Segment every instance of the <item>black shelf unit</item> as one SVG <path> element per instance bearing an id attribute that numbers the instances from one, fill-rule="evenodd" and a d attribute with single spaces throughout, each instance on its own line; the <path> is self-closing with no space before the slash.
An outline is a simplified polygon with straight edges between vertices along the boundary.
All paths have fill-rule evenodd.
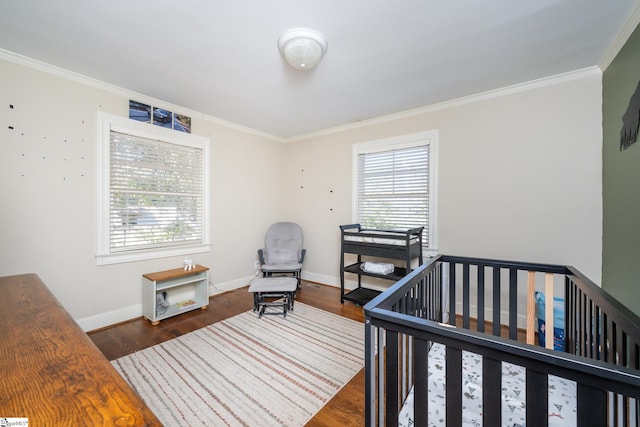
<path id="1" fill-rule="evenodd" d="M 423 227 L 399 231 L 387 231 L 364 229 L 358 224 L 340 225 L 341 233 L 341 258 L 340 263 L 341 285 L 341 304 L 346 300 L 363 306 L 382 292 L 362 286 L 362 275 L 390 281 L 398 281 L 411 271 L 411 261 L 416 258 L 421 265 L 423 261 L 422 252 L 422 235 Z M 363 256 L 369 257 L 399 260 L 404 261 L 405 267 L 396 266 L 393 272 L 389 274 L 379 274 L 362 271 Z M 402 239 L 406 245 L 375 243 L 364 241 L 355 241 L 349 238 L 358 236 L 371 239 L 380 238 Z M 355 274 L 358 278 L 358 285 L 356 289 L 345 292 L 345 273 Z M 345 257 L 348 253 L 357 255 L 357 262 L 349 265 L 345 266 Z"/>
<path id="2" fill-rule="evenodd" d="M 363 306 L 374 298 L 382 292 L 380 291 L 368 288 L 360 287 L 353 290 L 343 294 L 342 298 L 345 300 L 350 301 L 357 305 Z"/>

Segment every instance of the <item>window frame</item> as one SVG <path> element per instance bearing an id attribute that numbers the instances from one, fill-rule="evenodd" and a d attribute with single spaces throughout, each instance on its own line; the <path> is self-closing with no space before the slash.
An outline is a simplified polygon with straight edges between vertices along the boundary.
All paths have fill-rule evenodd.
<path id="1" fill-rule="evenodd" d="M 423 242 L 423 250 L 426 255 L 434 255 L 438 253 L 437 225 L 438 187 L 437 181 L 438 173 L 438 130 L 430 130 L 421 132 L 368 141 L 354 144 L 352 148 L 352 219 L 354 223 L 360 223 L 359 212 L 359 164 L 358 159 L 359 155 L 403 149 L 429 145 L 429 183 L 428 230 L 429 242 Z"/>
<path id="2" fill-rule="evenodd" d="M 180 132 L 102 112 L 98 112 L 97 127 L 97 158 L 98 162 L 97 173 L 97 246 L 96 261 L 97 265 L 104 265 L 161 258 L 165 257 L 186 255 L 211 251 L 210 226 L 210 139 L 206 137 Z M 186 245 L 172 246 L 160 248 L 148 248 L 117 252 L 110 250 L 110 226 L 111 150 L 110 144 L 112 131 L 188 147 L 194 147 L 202 150 L 203 161 L 202 186 L 202 201 L 203 205 L 202 226 L 202 241 L 192 245 Z"/>

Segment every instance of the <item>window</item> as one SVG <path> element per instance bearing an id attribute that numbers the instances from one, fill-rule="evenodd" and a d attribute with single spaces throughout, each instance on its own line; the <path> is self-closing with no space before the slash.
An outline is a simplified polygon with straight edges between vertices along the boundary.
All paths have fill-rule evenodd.
<path id="1" fill-rule="evenodd" d="M 421 226 L 425 227 L 423 238 L 424 247 L 436 251 L 436 188 L 437 131 L 430 131 L 381 140 L 367 142 L 354 145 L 354 220 L 366 228 L 393 230 L 402 230 Z"/>
<path id="2" fill-rule="evenodd" d="M 107 264 L 209 251 L 209 139 L 148 125 L 123 118 L 99 113 L 99 184 L 98 264 Z"/>

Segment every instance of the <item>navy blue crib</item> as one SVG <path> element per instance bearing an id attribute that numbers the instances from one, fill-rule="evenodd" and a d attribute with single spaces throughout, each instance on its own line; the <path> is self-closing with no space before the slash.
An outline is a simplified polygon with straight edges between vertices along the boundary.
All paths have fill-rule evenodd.
<path id="1" fill-rule="evenodd" d="M 470 355 L 478 360 L 480 388 L 474 398 L 480 409 L 473 417 L 473 424 L 488 426 L 541 426 L 554 425 L 553 401 L 549 400 L 557 380 L 572 384 L 572 423 L 578 426 L 638 426 L 640 417 L 640 318 L 572 267 L 439 255 L 411 272 L 365 306 L 365 418 L 367 426 L 428 425 L 458 426 L 471 424 L 463 418 L 471 391 L 463 388 L 464 361 Z M 547 303 L 555 297 L 563 299 L 564 317 L 564 352 L 538 346 L 534 291 L 547 292 Z M 505 416 L 505 368 L 508 364 L 522 370 L 523 401 L 518 408 L 522 413 L 522 421 L 514 422 Z M 552 330 L 553 304 L 546 304 L 547 331 Z M 430 364 L 430 354 L 434 357 L 434 348 L 438 348 L 442 363 Z M 399 418 L 403 415 L 410 417 L 407 424 Z M 440 370 L 442 377 L 434 377 Z"/>

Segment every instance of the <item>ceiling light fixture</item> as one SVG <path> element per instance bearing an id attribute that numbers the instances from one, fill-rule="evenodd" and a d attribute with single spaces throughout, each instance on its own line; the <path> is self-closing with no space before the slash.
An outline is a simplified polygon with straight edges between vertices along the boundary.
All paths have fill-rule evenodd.
<path id="1" fill-rule="evenodd" d="M 285 60 L 294 68 L 301 70 L 308 70 L 314 68 L 321 59 L 326 51 L 328 45 L 326 40 L 323 35 L 316 31 L 308 29 L 299 28 L 295 28 L 289 30 L 282 34 L 278 40 L 278 47 Z"/>

